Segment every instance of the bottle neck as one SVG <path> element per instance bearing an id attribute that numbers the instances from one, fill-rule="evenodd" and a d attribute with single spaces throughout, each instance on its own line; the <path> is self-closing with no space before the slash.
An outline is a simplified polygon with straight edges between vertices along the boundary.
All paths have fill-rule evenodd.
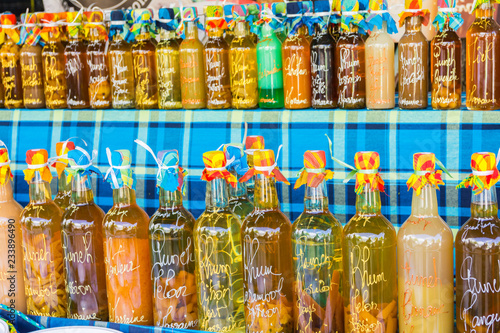
<path id="1" fill-rule="evenodd" d="M 207 182 L 206 193 L 206 208 L 210 210 L 211 209 L 217 209 L 226 208 L 228 205 L 228 194 L 227 183 L 225 179 L 216 178 L 211 181 Z"/>
<path id="2" fill-rule="evenodd" d="M 92 41 L 104 41 L 106 40 L 106 36 L 100 34 L 98 29 L 96 28 L 91 28 L 90 31 L 89 36 L 89 40 Z"/>
<path id="3" fill-rule="evenodd" d="M 208 30 L 208 37 L 211 38 L 222 38 L 223 36 L 223 29 L 213 28 Z"/>
<path id="4" fill-rule="evenodd" d="M 63 172 L 58 180 L 58 192 L 68 192 L 72 190 L 72 186 L 71 182 L 68 182 L 68 178 L 65 172 Z"/>
<path id="5" fill-rule="evenodd" d="M 236 188 L 234 187 L 229 184 L 228 183 L 229 193 L 229 197 L 232 198 L 237 198 L 246 197 L 247 195 L 247 187 L 245 182 L 239 182 L 238 180 Z M 237 178 L 239 177 L 235 171 L 231 171 L 232 174 Z"/>
<path id="6" fill-rule="evenodd" d="M 165 29 L 161 29 L 160 36 L 160 41 L 165 41 L 175 39 L 174 31 L 167 30 Z"/>
<path id="7" fill-rule="evenodd" d="M 275 178 L 271 177 L 267 177 L 262 174 L 258 174 L 255 176 L 254 199 L 254 206 L 256 209 L 267 210 L 279 210 L 279 203 L 276 188 L 276 183 Z"/>
<path id="8" fill-rule="evenodd" d="M 476 18 L 480 19 L 481 18 L 492 18 L 493 16 L 493 7 L 491 3 L 490 2 L 480 5 L 480 7 L 475 10 L 475 14 Z"/>
<path id="9" fill-rule="evenodd" d="M 68 34 L 68 41 L 71 42 L 75 42 L 83 40 L 84 36 L 83 35 L 80 31 L 81 30 L 78 30 L 72 34 Z"/>
<path id="10" fill-rule="evenodd" d="M 30 203 L 36 203 L 38 204 L 47 202 L 52 200 L 52 195 L 49 183 L 43 180 L 42 179 L 39 172 L 35 171 L 34 177 L 29 184 L 29 189 Z"/>
<path id="11" fill-rule="evenodd" d="M 328 211 L 328 200 L 326 182 L 322 181 L 317 187 L 310 187 L 306 185 L 304 202 L 305 206 L 305 211 L 309 213 L 323 213 Z"/>
<path id="12" fill-rule="evenodd" d="M 384 21 L 382 24 L 382 28 L 380 28 L 380 29 L 376 26 L 373 27 L 372 34 L 375 33 L 387 33 L 387 22 Z"/>
<path id="13" fill-rule="evenodd" d="M 77 173 L 73 176 L 71 184 L 72 188 L 71 200 L 73 204 L 88 204 L 94 202 L 93 195 L 91 186 L 90 177 L 88 176 L 83 176 L 79 173 Z"/>
<path id="14" fill-rule="evenodd" d="M 113 189 L 113 205 L 118 207 L 123 206 L 128 206 L 132 204 L 135 204 L 136 200 L 136 197 L 135 190 L 129 188 L 125 186 L 117 189 Z"/>
<path id="15" fill-rule="evenodd" d="M 181 207 L 183 204 L 181 191 L 177 190 L 173 192 L 172 191 L 168 191 L 162 188 L 159 188 L 159 198 L 160 208 L 168 209 L 166 208 L 168 208 L 172 209 L 176 207 Z"/>
<path id="16" fill-rule="evenodd" d="M 357 196 L 356 201 L 356 210 L 358 214 L 365 215 L 379 215 L 381 210 L 381 206 L 380 193 L 378 190 L 371 190 L 371 184 L 366 184 L 362 192 Z"/>
<path id="17" fill-rule="evenodd" d="M 265 23 L 262 27 L 261 34 L 262 32 L 262 37 L 269 37 L 274 34 L 274 31 L 270 25 L 271 24 Z"/>
<path id="18" fill-rule="evenodd" d="M 248 29 L 247 22 L 243 21 L 238 21 L 234 29 L 234 36 L 237 37 L 244 37 L 248 35 Z"/>
<path id="19" fill-rule="evenodd" d="M 434 186 L 427 184 L 421 190 L 419 195 L 416 194 L 416 191 L 413 192 L 412 201 L 412 215 L 420 217 L 433 216 L 439 216 L 438 212 L 438 208 L 436 190 Z"/>
<path id="20" fill-rule="evenodd" d="M 421 31 L 422 21 L 422 17 L 420 16 L 410 16 L 412 17 L 407 17 L 405 20 L 405 31 L 408 32 L 417 32 Z"/>
<path id="21" fill-rule="evenodd" d="M 194 22 L 186 22 L 186 30 L 185 35 L 186 39 L 198 39 L 198 28 Z"/>
<path id="22" fill-rule="evenodd" d="M 48 38 L 47 42 L 50 43 L 56 43 L 61 41 L 61 35 L 62 33 L 60 29 L 56 27 L 55 27 L 51 29 L 48 34 Z"/>
<path id="23" fill-rule="evenodd" d="M 113 34 L 113 41 L 123 41 L 124 39 L 122 35 L 118 33 L 117 32 L 114 36 Z"/>
<path id="24" fill-rule="evenodd" d="M 142 26 L 140 30 L 140 32 L 135 38 L 136 41 L 147 41 L 151 39 L 151 37 L 149 31 L 149 27 L 147 26 Z"/>
<path id="25" fill-rule="evenodd" d="M 496 188 L 492 187 L 491 189 L 485 189 L 480 193 L 476 195 L 472 193 L 471 208 L 471 216 L 474 218 L 496 218 L 498 214 L 498 206 L 497 201 Z"/>
<path id="26" fill-rule="evenodd" d="M 12 181 L 9 179 L 7 179 L 3 185 L 0 185 L 0 202 L 4 202 L 8 201 L 13 200 L 13 196 Z"/>

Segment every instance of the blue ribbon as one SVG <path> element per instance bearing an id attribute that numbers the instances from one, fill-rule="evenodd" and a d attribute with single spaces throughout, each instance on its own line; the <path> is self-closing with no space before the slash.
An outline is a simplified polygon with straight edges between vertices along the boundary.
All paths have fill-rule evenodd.
<path id="1" fill-rule="evenodd" d="M 379 14 L 375 13 L 369 13 L 365 21 L 366 21 L 367 24 L 370 30 L 373 30 L 373 27 L 377 27 L 378 29 L 382 29 L 383 25 L 383 22 L 387 22 L 387 30 L 389 34 L 394 34 L 398 32 L 396 23 L 392 17 L 389 12 L 385 11 Z"/>
<path id="2" fill-rule="evenodd" d="M 243 147 L 235 144 L 228 144 L 224 146 L 224 150 L 226 154 L 227 161 L 233 161 L 225 166 L 228 171 L 234 171 L 241 176 L 245 174 L 249 169 L 246 156 L 243 152 Z"/>

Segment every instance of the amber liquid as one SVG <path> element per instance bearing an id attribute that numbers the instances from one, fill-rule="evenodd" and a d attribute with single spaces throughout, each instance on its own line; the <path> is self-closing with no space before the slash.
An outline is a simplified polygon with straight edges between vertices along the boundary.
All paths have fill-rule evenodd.
<path id="1" fill-rule="evenodd" d="M 181 87 L 182 107 L 185 109 L 198 109 L 206 107 L 205 67 L 204 62 L 203 46 L 198 37 L 198 33 L 196 25 L 192 22 L 188 22 L 186 25 L 186 38 L 180 45 L 180 69 Z"/>
<path id="2" fill-rule="evenodd" d="M 469 110 L 495 110 L 500 108 L 500 66 L 497 66 L 498 60 L 500 56 L 500 28 L 496 21 L 492 18 L 493 7 L 486 5 L 486 9 L 480 8 L 476 9 L 476 18 L 467 31 L 466 40 L 466 105 Z"/>
<path id="3" fill-rule="evenodd" d="M 22 73 L 24 106 L 27 108 L 45 108 L 45 103 L 43 75 L 42 47 L 39 45 L 31 45 L 25 44 L 21 49 L 20 53 Z"/>
<path id="4" fill-rule="evenodd" d="M 229 46 L 222 36 L 222 30 L 209 32 L 209 37 L 205 45 L 204 51 L 207 93 L 207 109 L 223 109 L 231 107 L 231 89 L 230 82 L 229 59 Z"/>
<path id="5" fill-rule="evenodd" d="M 136 99 L 136 108 L 141 109 L 152 109 L 158 107 L 157 72 L 156 59 L 155 53 L 156 49 L 155 43 L 150 39 L 148 31 L 141 31 L 132 47 L 132 51 L 134 66 L 135 89 Z"/>
<path id="6" fill-rule="evenodd" d="M 90 40 L 87 46 L 87 51 L 89 70 L 89 90 L 90 106 L 95 109 L 108 108 L 111 106 L 111 93 L 110 76 L 109 72 L 107 54 L 105 51 L 107 42 L 94 31 L 96 29 L 91 29 L 90 36 Z"/>
<path id="7" fill-rule="evenodd" d="M 163 33 L 166 35 L 158 45 L 156 53 L 158 69 L 158 100 L 159 108 L 164 109 L 175 109 L 182 108 L 181 97 L 180 68 L 180 60 L 179 45 L 174 37 L 174 33 L 172 32 Z"/>
<path id="8" fill-rule="evenodd" d="M 0 49 L 0 60 L 2 72 L 2 80 L 4 91 L 4 106 L 7 108 L 19 108 L 23 106 L 22 69 L 20 59 L 20 47 L 16 44 L 13 41 L 10 37 L 6 37 L 7 39 Z"/>
<path id="9" fill-rule="evenodd" d="M 297 34 L 288 36 L 285 40 L 282 46 L 283 69 L 285 108 L 290 109 L 301 109 L 311 107 L 311 54 L 310 41 L 307 36 L 307 27 L 301 26 Z"/>
<path id="10" fill-rule="evenodd" d="M 89 93 L 89 69 L 86 43 L 80 37 L 76 38 L 71 37 L 66 47 L 64 52 L 66 63 L 66 78 L 68 89 L 68 108 L 75 109 L 87 108 L 90 106 Z"/>
<path id="11" fill-rule="evenodd" d="M 67 85 L 65 73 L 65 68 L 64 47 L 58 39 L 54 38 L 50 38 L 47 44 L 43 47 L 42 54 L 44 73 L 45 100 L 47 108 L 55 109 L 60 108 L 67 108 Z"/>
<path id="12" fill-rule="evenodd" d="M 135 108 L 135 87 L 133 65 L 133 59 L 131 49 L 131 45 L 124 40 L 123 38 L 115 36 L 113 41 L 110 44 L 108 55 L 110 64 L 111 76 L 112 107 L 118 109 Z"/>

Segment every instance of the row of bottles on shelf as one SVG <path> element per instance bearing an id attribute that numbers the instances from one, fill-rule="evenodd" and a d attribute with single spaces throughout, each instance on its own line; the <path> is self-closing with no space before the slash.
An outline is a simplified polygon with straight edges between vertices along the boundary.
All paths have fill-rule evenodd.
<path id="1" fill-rule="evenodd" d="M 70 141 L 57 143 L 57 157 L 49 158 L 46 150 L 36 149 L 27 152 L 25 180 L 29 182 L 30 203 L 23 209 L 13 198 L 8 150 L 4 147 L 0 152 L 1 171 L 0 194 L 0 242 L 8 256 L 0 259 L 2 278 L 0 282 L 0 303 L 12 304 L 27 314 L 223 332 L 245 330 L 249 332 L 397 332 L 454 332 L 454 299 L 453 236 L 450 228 L 438 214 L 436 189 L 444 183 L 436 164 L 448 173 L 433 153 L 416 153 L 413 159 L 414 172 L 407 183 L 413 194 L 411 215 L 398 231 L 381 213 L 380 192 L 384 192 L 384 182 L 379 174 L 380 158 L 376 152 L 357 152 L 354 167 L 331 157 L 336 162 L 352 170 L 356 181 L 356 213 L 344 228 L 328 209 L 327 181 L 333 178 L 333 172 L 327 169 L 325 151 L 307 151 L 295 188 L 305 185 L 304 211 L 292 225 L 280 209 L 276 181 L 288 182 L 279 169 L 273 151 L 264 148 L 264 138 L 250 135 L 245 141 L 246 151 L 241 144 L 225 144 L 222 150 L 203 153 L 204 166 L 202 179 L 206 181 L 206 209 L 197 220 L 183 207 L 182 199 L 187 173 L 180 165 L 177 150 L 163 150 L 156 154 L 144 141 L 135 141 L 149 151 L 158 165 L 157 184 L 160 206 L 151 219 L 136 203 L 131 155 L 128 150 L 106 151 L 109 165 L 105 178 L 113 187 L 113 206 L 106 214 L 94 203 L 90 180 L 92 173 L 101 174 L 92 162 L 96 155 Z M 472 173 L 457 187 L 472 187 L 471 217 L 459 230 L 455 240 L 456 260 L 456 299 L 457 327 L 459 332 L 499 331 L 500 322 L 485 319 L 499 316 L 500 233 L 495 185 L 500 178 L 494 153 L 474 153 L 471 160 Z M 59 176 L 59 192 L 53 202 L 50 189 L 52 163 Z M 10 301 L 9 285 L 16 285 L 16 299 Z M 8 275 L 15 268 L 19 274 Z"/>
<path id="2" fill-rule="evenodd" d="M 356 1 L 346 0 L 331 4 L 327 1 L 309 1 L 271 4 L 247 5 L 209 6 L 205 8 L 207 39 L 204 45 L 198 38 L 199 18 L 195 7 L 159 9 L 159 19 L 154 22 L 152 10 L 111 11 L 108 30 L 101 11 L 26 14 L 22 16 L 23 38 L 18 35 L 15 15 L 3 14 L 0 19 L 7 38 L 0 50 L 2 81 L 1 94 L 6 108 L 102 108 L 177 109 L 274 108 L 301 109 L 307 108 L 386 109 L 395 107 L 394 43 L 389 33 L 397 32 L 396 24 L 387 10 L 387 0 Z M 422 23 L 429 24 L 429 11 L 422 8 L 421 0 L 407 0 L 399 22 L 405 25 L 405 32 L 398 45 L 399 106 L 404 109 L 420 109 L 428 107 L 429 73 L 432 107 L 436 109 L 455 109 L 461 107 L 461 42 L 455 31 L 464 22 L 455 10 L 453 1 L 441 0 L 434 23 L 438 31 L 430 46 L 430 70 L 428 64 L 429 44 L 421 30 Z M 476 18 L 468 30 L 466 42 L 466 107 L 472 110 L 492 110 L 500 108 L 500 73 L 494 65 L 500 42 L 498 38 L 500 28 L 492 17 L 492 4 L 488 1 L 475 1 Z M 68 32 L 67 41 L 61 42 L 62 33 L 61 26 Z M 160 33 L 159 44 L 152 36 L 157 29 Z M 363 17 L 361 3 L 368 14 Z M 224 18 L 223 11 L 230 13 Z"/>

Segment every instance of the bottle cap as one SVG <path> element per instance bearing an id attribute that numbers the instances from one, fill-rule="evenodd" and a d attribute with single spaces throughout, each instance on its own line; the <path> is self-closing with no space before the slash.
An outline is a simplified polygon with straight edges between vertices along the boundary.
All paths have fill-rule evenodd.
<path id="1" fill-rule="evenodd" d="M 237 183 L 237 178 L 226 169 L 227 160 L 226 155 L 223 151 L 208 151 L 203 154 L 203 160 L 205 167 L 203 171 L 201 179 L 207 181 L 211 181 L 217 178 L 224 179 L 228 182 L 231 186 L 236 187 Z"/>
<path id="2" fill-rule="evenodd" d="M 123 187 L 127 187 L 131 189 L 135 189 L 135 176 L 132 168 L 131 167 L 131 154 L 129 150 L 118 150 L 112 151 L 108 148 L 106 148 L 106 152 L 109 165 L 110 166 L 107 171 L 105 175 L 105 180 L 109 182 L 113 189 L 118 189 Z"/>
<path id="3" fill-rule="evenodd" d="M 442 170 L 435 170 L 436 159 L 434 153 L 417 153 L 413 155 L 413 167 L 415 172 L 410 177 L 407 182 L 408 189 L 413 188 L 416 192 L 418 196 L 425 185 L 430 184 L 438 188 L 439 185 L 445 185 L 441 178 Z"/>
<path id="4" fill-rule="evenodd" d="M 499 172 L 497 166 L 499 162 L 500 158 L 493 153 L 489 152 L 479 152 L 473 154 L 471 158 L 471 165 L 472 173 L 457 186 L 457 188 L 466 188 L 470 186 L 476 195 L 480 193 L 485 189 L 489 189 L 497 183 L 500 178 Z"/>
<path id="5" fill-rule="evenodd" d="M 384 182 L 380 176 L 378 169 L 380 165 L 380 158 L 378 152 L 368 151 L 362 151 L 355 154 L 356 181 L 355 190 L 357 194 L 361 193 L 366 183 L 371 185 L 371 190 L 379 190 L 380 192 L 384 192 Z"/>
<path id="6" fill-rule="evenodd" d="M 49 168 L 49 163 L 48 152 L 44 149 L 29 149 L 26 154 L 26 163 L 28 164 L 28 168 L 23 171 L 25 175 L 25 179 L 28 183 L 32 180 L 35 175 L 35 172 L 38 171 L 42 179 L 43 180 L 50 183 L 52 179 L 52 175 Z"/>
<path id="7" fill-rule="evenodd" d="M 0 184 L 3 185 L 8 181 L 6 180 L 12 180 L 13 178 L 10 165 L 11 162 L 9 156 L 8 150 L 5 146 L 5 148 L 0 148 Z M 3 141 L 1 144 L 4 145 Z"/>
<path id="8" fill-rule="evenodd" d="M 255 150 L 253 157 L 254 166 L 250 168 L 240 180 L 241 183 L 246 181 L 256 174 L 263 174 L 265 177 L 270 178 L 274 177 L 278 181 L 282 181 L 288 185 L 290 184 L 278 168 L 273 151 L 269 149 L 264 149 L 260 150 Z M 281 145 L 278 150 L 278 157 L 282 147 Z"/>
<path id="9" fill-rule="evenodd" d="M 316 187 L 324 181 L 333 178 L 333 171 L 325 169 L 326 165 L 326 156 L 324 151 L 320 150 L 309 150 L 304 153 L 304 168 L 301 169 L 299 177 L 296 182 L 294 188 L 296 189 L 305 184 L 310 187 Z"/>

